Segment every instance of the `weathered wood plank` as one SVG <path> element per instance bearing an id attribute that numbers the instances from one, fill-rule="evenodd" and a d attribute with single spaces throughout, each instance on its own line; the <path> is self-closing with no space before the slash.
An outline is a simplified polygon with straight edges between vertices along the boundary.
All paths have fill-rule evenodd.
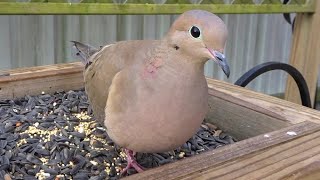
<path id="1" fill-rule="evenodd" d="M 238 106 L 242 106 L 252 110 L 269 116 L 285 122 L 288 121 L 293 124 L 305 121 L 311 121 L 316 123 L 320 123 L 320 112 L 316 110 L 309 108 L 303 106 L 295 103 L 290 102 L 274 97 L 260 93 L 251 91 L 245 88 L 241 88 L 238 86 L 215 80 L 208 78 L 207 80 L 209 88 L 209 95 L 218 97 L 226 101 L 231 102 L 238 105 Z"/>
<path id="2" fill-rule="evenodd" d="M 308 180 L 312 180 L 319 179 L 320 175 L 319 166 L 320 168 L 320 162 L 319 160 L 315 162 L 313 162 L 311 163 L 306 165 L 306 164 L 303 165 L 291 174 L 284 177 L 282 178 L 285 180 L 301 179 Z"/>
<path id="3" fill-rule="evenodd" d="M 310 140 L 314 136 L 318 138 L 320 133 L 315 133 L 320 130 L 320 125 L 312 122 L 303 122 L 274 132 L 268 133 L 268 136 L 262 135 L 251 138 L 214 150 L 192 157 L 181 160 L 175 163 L 165 165 L 161 167 L 148 170 L 143 173 L 130 176 L 125 179 L 141 179 L 139 180 L 148 179 L 148 180 L 155 179 L 178 179 L 192 177 L 196 177 L 203 172 L 205 174 L 213 168 L 221 166 L 227 163 L 233 163 L 240 159 L 247 159 L 244 157 L 253 157 L 257 154 L 262 153 L 268 153 L 265 156 L 271 155 L 276 152 L 268 152 L 270 149 L 280 147 L 284 149 L 291 147 L 290 143 L 295 143 L 296 139 L 298 144 L 304 142 L 303 140 Z M 297 136 L 291 136 L 286 133 L 290 131 L 295 132 Z M 239 164 L 237 168 L 244 169 L 247 167 Z M 224 166 L 226 172 L 228 170 L 229 166 Z M 315 135 L 305 136 L 314 133 Z M 318 139 L 317 145 L 320 143 Z M 271 160 L 277 161 L 275 158 Z M 253 163 L 252 167 L 256 167 Z M 284 147 L 283 144 L 287 144 Z"/>
<path id="4" fill-rule="evenodd" d="M 17 69 L 6 71 L 2 71 L 0 74 L 5 74 L 9 73 L 9 76 L 0 76 L 0 99 L 6 99 L 10 98 L 21 97 L 25 95 L 34 95 L 42 93 L 40 92 L 52 93 L 58 90 L 65 90 L 78 89 L 83 87 L 83 78 L 82 74 L 83 66 L 81 63 L 70 63 L 68 64 L 64 64 L 45 66 L 26 68 Z"/>
<path id="5" fill-rule="evenodd" d="M 314 8 L 311 3 L 303 4 L 304 5 L 296 4 L 285 5 L 279 4 L 262 4 L 258 5 L 252 4 L 234 4 L 230 5 L 222 4 L 156 4 L 126 4 L 104 3 L 40 3 L 36 2 L 30 3 L 20 3 L 4 2 L 0 2 L 0 14 L 179 14 L 192 9 L 200 9 L 209 11 L 217 14 L 221 13 L 238 14 L 243 13 L 247 14 L 254 13 L 291 13 L 295 12 L 298 13 L 306 12 L 310 13 L 314 12 Z"/>
<path id="6" fill-rule="evenodd" d="M 320 50 L 319 52 L 320 44 L 319 34 L 320 22 L 320 3 L 318 0 L 315 5 L 317 11 L 313 14 L 302 13 L 297 15 L 295 22 L 294 36 L 293 39 L 291 50 L 290 64 L 297 68 L 302 74 L 305 78 L 309 88 L 312 104 L 312 106 L 314 101 L 317 85 L 317 81 L 319 69 L 320 61 Z M 287 83 L 285 93 L 285 99 L 289 101 L 297 103 L 301 103 L 299 92 L 295 82 L 290 76 L 287 80 Z"/>
<path id="7" fill-rule="evenodd" d="M 280 144 L 276 146 L 267 148 L 267 149 L 243 156 L 239 158 L 229 161 L 221 165 L 216 166 L 205 171 L 197 172 L 183 179 L 215 179 L 219 180 L 236 179 L 242 180 L 251 179 L 280 179 L 291 175 L 298 172 L 304 173 L 303 167 L 320 161 L 320 131 Z M 319 165 L 318 169 L 320 169 Z"/>
<path id="8" fill-rule="evenodd" d="M 206 116 L 206 120 L 216 125 L 225 132 L 229 133 L 231 135 L 237 140 L 241 140 L 256 136 L 261 134 L 266 133 L 273 131 L 278 130 L 284 127 L 287 127 L 293 124 L 292 122 L 279 119 L 257 111 L 249 109 L 244 106 L 239 106 L 239 104 L 223 99 L 218 96 L 209 96 L 209 107 L 210 109 Z"/>
<path id="9" fill-rule="evenodd" d="M 20 68 L 7 70 L 0 71 L 0 75 L 3 74 L 11 74 L 8 76 L 0 76 L 0 81 L 1 83 L 5 82 L 20 81 L 28 79 L 40 78 L 44 78 L 50 76 L 57 76 L 66 74 L 77 73 L 82 73 L 83 69 L 83 65 L 79 62 L 74 62 L 76 63 L 67 63 L 50 65 L 31 67 Z"/>

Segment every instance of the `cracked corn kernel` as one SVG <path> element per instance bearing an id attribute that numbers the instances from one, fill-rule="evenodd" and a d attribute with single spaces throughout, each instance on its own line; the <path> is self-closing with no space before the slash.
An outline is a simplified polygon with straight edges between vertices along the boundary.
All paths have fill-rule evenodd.
<path id="1" fill-rule="evenodd" d="M 180 152 L 179 154 L 179 158 L 183 158 L 185 154 L 185 152 Z"/>

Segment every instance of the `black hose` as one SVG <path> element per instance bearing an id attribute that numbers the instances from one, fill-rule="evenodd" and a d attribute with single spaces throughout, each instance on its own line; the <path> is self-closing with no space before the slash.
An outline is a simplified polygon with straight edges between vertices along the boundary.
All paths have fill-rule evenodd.
<path id="1" fill-rule="evenodd" d="M 273 70 L 283 70 L 285 71 L 292 76 L 296 83 L 299 89 L 302 105 L 308 107 L 312 108 L 309 91 L 307 84 L 304 78 L 300 72 L 294 67 L 288 64 L 279 62 L 268 62 L 256 66 L 251 69 L 239 78 L 234 84 L 239 86 L 244 87 L 254 79 L 260 75 L 266 72 Z"/>

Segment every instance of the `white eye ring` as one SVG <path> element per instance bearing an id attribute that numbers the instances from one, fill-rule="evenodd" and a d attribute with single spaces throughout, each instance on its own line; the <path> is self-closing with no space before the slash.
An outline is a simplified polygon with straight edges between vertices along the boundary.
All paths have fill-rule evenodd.
<path id="1" fill-rule="evenodd" d="M 198 39 L 202 39 L 202 34 L 200 28 L 194 25 L 189 29 L 189 34 L 194 38 Z"/>

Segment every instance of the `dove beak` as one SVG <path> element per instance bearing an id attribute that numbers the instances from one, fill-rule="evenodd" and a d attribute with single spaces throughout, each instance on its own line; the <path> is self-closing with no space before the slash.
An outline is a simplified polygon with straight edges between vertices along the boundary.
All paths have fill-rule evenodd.
<path id="1" fill-rule="evenodd" d="M 219 51 L 212 50 L 208 49 L 208 50 L 213 57 L 212 56 L 212 60 L 218 64 L 228 78 L 229 78 L 230 72 L 229 66 L 227 62 L 226 58 L 224 54 L 219 52 Z"/>

